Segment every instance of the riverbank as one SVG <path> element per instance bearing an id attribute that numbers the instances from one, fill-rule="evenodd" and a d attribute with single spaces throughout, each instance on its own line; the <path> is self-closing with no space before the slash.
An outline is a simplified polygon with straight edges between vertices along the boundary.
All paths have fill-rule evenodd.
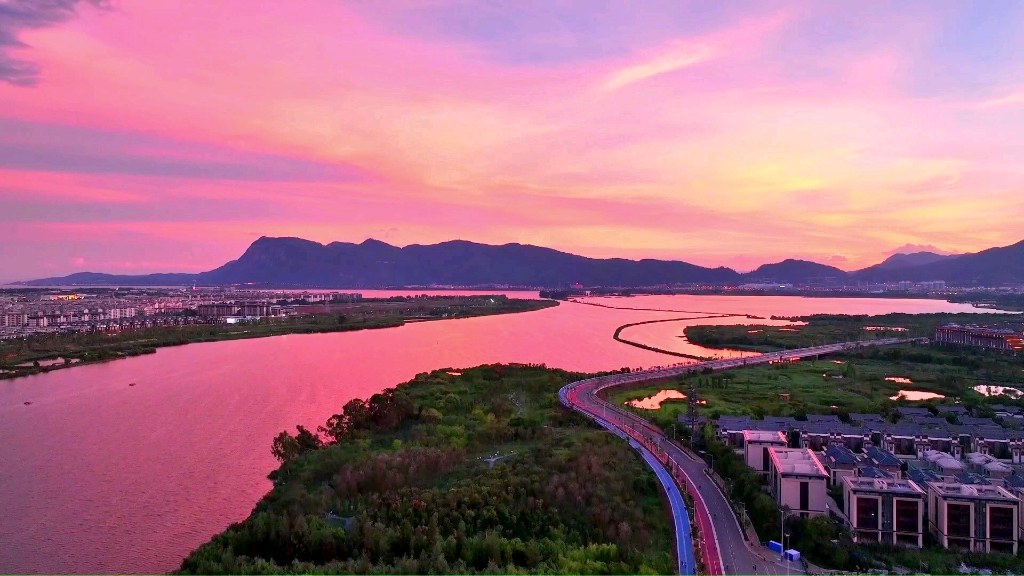
<path id="1" fill-rule="evenodd" d="M 362 401 L 354 399 L 315 432 L 299 427 L 294 435 L 281 432 L 272 448 L 283 465 L 270 475 L 275 485 L 244 522 L 233 525 L 188 556 L 181 565 L 181 573 L 277 573 L 323 571 L 334 572 L 459 573 L 483 571 L 533 573 L 673 573 L 673 534 L 654 475 L 630 448 L 558 402 L 558 390 L 567 383 L 588 376 L 538 366 L 490 365 L 460 370 L 445 369 L 421 374 L 411 381 Z"/>
<path id="2" fill-rule="evenodd" d="M 408 323 L 527 312 L 557 306 L 558 302 L 550 300 L 514 299 L 503 295 L 483 296 L 438 296 L 423 298 L 366 300 L 356 303 L 330 306 L 319 312 L 283 318 L 267 318 L 234 324 L 204 324 L 184 326 L 164 326 L 119 333 L 88 333 L 41 335 L 0 341 L 0 380 L 32 375 L 62 369 L 154 353 L 157 348 L 197 343 L 269 337 L 290 334 L 305 334 L 339 332 L 398 327 Z"/>
<path id="3" fill-rule="evenodd" d="M 613 339 L 619 342 L 642 349 L 646 350 L 697 361 L 702 361 L 709 360 L 710 358 L 663 349 L 632 340 L 626 339 L 621 336 L 621 332 L 626 329 L 631 327 L 649 324 L 669 322 L 676 322 L 688 320 L 692 320 L 692 318 L 679 318 L 677 319 L 670 319 L 654 320 L 630 323 L 619 326 L 613 334 Z M 718 316 L 722 318 L 727 316 Z"/>

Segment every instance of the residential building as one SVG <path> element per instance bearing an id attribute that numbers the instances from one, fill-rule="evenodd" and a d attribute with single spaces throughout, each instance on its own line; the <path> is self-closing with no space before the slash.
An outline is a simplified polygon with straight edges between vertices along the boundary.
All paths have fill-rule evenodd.
<path id="1" fill-rule="evenodd" d="M 772 495 L 780 506 L 788 506 L 793 513 L 805 517 L 824 515 L 827 510 L 827 484 L 829 475 L 814 453 L 807 449 L 795 448 L 767 447 L 769 462 L 769 485 Z"/>
<path id="2" fill-rule="evenodd" d="M 902 461 L 897 458 L 892 452 L 875 447 L 866 450 L 865 455 L 871 466 L 879 469 L 891 474 L 896 478 L 901 478 L 902 468 Z"/>
<path id="3" fill-rule="evenodd" d="M 746 465 L 762 473 L 767 473 L 769 469 L 768 449 L 772 447 L 785 447 L 789 444 L 785 433 L 778 431 L 773 432 L 767 431 L 745 430 L 743 434 L 744 446 L 744 458 Z"/>
<path id="4" fill-rule="evenodd" d="M 1014 494 L 999 486 L 987 485 L 971 485 L 945 482 L 928 484 L 929 529 L 940 546 L 983 552 L 1002 552 L 1016 554 L 1019 536 L 1020 502 Z"/>
<path id="5" fill-rule="evenodd" d="M 845 507 L 853 540 L 860 543 L 867 542 L 922 547 L 925 522 L 925 510 L 926 492 L 913 481 L 905 480 L 848 476 L 843 478 Z"/>
<path id="6" fill-rule="evenodd" d="M 1009 351 L 1024 351 L 1024 335 L 1014 330 L 979 326 L 973 325 L 963 326 L 956 324 L 948 324 L 935 329 L 934 340 L 939 343 L 948 344 L 979 347 Z"/>
<path id="7" fill-rule="evenodd" d="M 858 464 L 858 460 L 855 454 L 849 449 L 844 446 L 836 444 L 829 444 L 824 451 L 824 464 L 829 476 L 830 484 L 837 485 L 842 485 L 843 478 L 849 476 L 856 476 Z"/>
<path id="8" fill-rule="evenodd" d="M 28 315 L 20 312 L 8 312 L 0 315 L 0 319 L 4 327 L 18 327 L 27 325 L 28 321 Z"/>

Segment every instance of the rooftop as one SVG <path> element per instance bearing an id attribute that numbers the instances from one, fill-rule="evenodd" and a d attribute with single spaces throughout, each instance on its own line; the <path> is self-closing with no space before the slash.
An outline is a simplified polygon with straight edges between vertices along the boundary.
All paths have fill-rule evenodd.
<path id="1" fill-rule="evenodd" d="M 992 484 L 985 478 L 972 472 L 965 472 L 956 477 L 961 484 L 970 485 L 985 485 Z"/>
<path id="2" fill-rule="evenodd" d="M 990 485 L 969 485 L 958 483 L 932 483 L 929 487 L 933 490 L 940 496 L 945 497 L 965 498 L 987 500 L 1011 500 L 1016 502 L 1017 500 L 1010 492 L 1001 487 Z"/>
<path id="3" fill-rule="evenodd" d="M 918 416 L 931 416 L 931 412 L 927 408 L 917 407 L 899 407 L 895 409 L 895 413 L 899 415 L 904 417 L 917 415 Z"/>
<path id="4" fill-rule="evenodd" d="M 922 485 L 942 482 L 942 477 L 930 469 L 924 469 L 911 465 L 909 465 L 907 473 L 908 477 L 919 485 Z"/>
<path id="5" fill-rule="evenodd" d="M 859 477 L 869 478 L 892 479 L 893 475 L 883 470 L 871 466 L 859 468 L 858 473 Z"/>
<path id="6" fill-rule="evenodd" d="M 885 493 L 911 494 L 923 496 L 926 492 L 912 481 L 881 478 L 861 477 L 852 477 L 846 476 L 843 480 L 851 490 L 858 491 L 887 492 Z"/>
<path id="7" fill-rule="evenodd" d="M 857 459 L 854 453 L 849 449 L 844 446 L 833 444 L 829 444 L 825 450 L 825 454 L 828 459 L 836 464 L 853 465 L 857 464 Z"/>
<path id="8" fill-rule="evenodd" d="M 880 466 L 900 466 L 901 462 L 895 455 L 888 451 L 875 447 L 871 447 L 866 452 L 867 457 Z"/>
<path id="9" fill-rule="evenodd" d="M 784 433 L 780 431 L 770 431 L 748 430 L 743 430 L 744 443 L 755 443 L 770 444 L 787 445 L 788 441 Z"/>
<path id="10" fill-rule="evenodd" d="M 835 424 L 837 425 L 841 423 L 841 421 L 837 415 L 829 415 L 807 414 L 807 422 L 821 422 Z"/>
<path id="11" fill-rule="evenodd" d="M 776 448 L 772 447 L 768 449 L 774 466 L 782 475 L 795 475 L 828 477 L 827 472 L 815 455 L 809 449 Z"/>

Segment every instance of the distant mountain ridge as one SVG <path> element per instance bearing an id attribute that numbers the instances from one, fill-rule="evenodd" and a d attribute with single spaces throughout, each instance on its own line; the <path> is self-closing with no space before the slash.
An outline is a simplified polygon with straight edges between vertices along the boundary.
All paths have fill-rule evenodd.
<path id="1" fill-rule="evenodd" d="M 155 274 L 131 276 L 87 272 L 17 283 L 30 286 L 63 285 L 220 285 L 249 284 L 280 287 L 379 288 L 443 286 L 509 286 L 558 288 L 578 284 L 585 286 L 632 287 L 683 284 L 735 285 L 748 282 L 811 283 L 841 284 L 871 282 L 943 280 L 952 285 L 996 285 L 1006 283 L 1024 283 L 1024 242 L 971 254 L 944 256 L 932 253 L 894 255 L 881 264 L 850 273 L 831 266 L 803 260 L 788 259 L 741 274 L 727 267 L 708 268 L 681 261 L 610 259 L 594 259 L 536 246 L 519 244 L 489 245 L 457 240 L 431 245 L 393 246 L 371 238 L 361 243 L 333 242 L 326 245 L 304 239 L 262 237 L 251 244 L 242 256 L 213 270 L 196 274 Z"/>
<path id="2" fill-rule="evenodd" d="M 899 268 L 904 268 L 923 265 L 941 261 L 953 259 L 960 255 L 944 255 L 932 252 L 923 251 L 914 253 L 901 253 L 893 254 L 883 262 L 858 272 L 864 272 L 871 269 L 884 269 L 889 270 Z"/>

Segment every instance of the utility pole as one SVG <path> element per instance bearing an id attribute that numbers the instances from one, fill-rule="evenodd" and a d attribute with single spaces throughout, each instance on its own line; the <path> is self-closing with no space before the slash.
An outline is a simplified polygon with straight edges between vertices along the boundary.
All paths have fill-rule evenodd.
<path id="1" fill-rule="evenodd" d="M 688 406 L 691 429 L 691 445 L 695 445 L 695 441 L 697 437 L 697 396 L 695 384 L 691 380 Z"/>

